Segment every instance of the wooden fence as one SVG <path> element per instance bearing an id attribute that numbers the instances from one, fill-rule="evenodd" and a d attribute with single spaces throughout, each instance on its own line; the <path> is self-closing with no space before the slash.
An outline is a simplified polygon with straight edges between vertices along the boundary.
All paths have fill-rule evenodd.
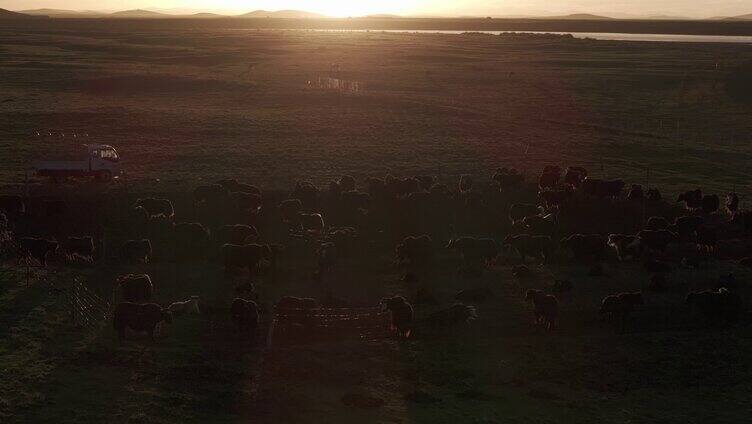
<path id="1" fill-rule="evenodd" d="M 75 277 L 71 286 L 61 287 L 50 280 L 44 278 L 44 282 L 48 285 L 49 292 L 65 302 L 66 307 L 69 309 L 72 323 L 78 327 L 85 328 L 94 327 L 108 320 L 112 315 L 112 303 L 92 290 L 83 282 Z"/>
<path id="2" fill-rule="evenodd" d="M 83 283 L 78 280 L 75 280 L 71 290 L 72 294 L 70 298 L 72 314 L 74 325 L 85 327 L 97 325 L 110 318 L 112 311 L 112 303 L 91 290 Z"/>

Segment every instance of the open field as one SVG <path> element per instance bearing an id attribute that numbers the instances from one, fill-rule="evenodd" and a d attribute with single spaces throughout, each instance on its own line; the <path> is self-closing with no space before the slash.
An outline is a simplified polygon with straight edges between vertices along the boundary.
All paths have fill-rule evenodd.
<path id="1" fill-rule="evenodd" d="M 502 192 L 487 184 L 493 169 L 506 165 L 525 170 L 529 184 L 546 164 L 585 165 L 592 174 L 660 187 L 668 202 L 643 205 L 622 199 L 597 201 L 578 194 L 575 208 L 564 211 L 554 239 L 575 232 L 637 232 L 648 215 L 678 216 L 673 193 L 695 187 L 720 194 L 734 189 L 748 199 L 752 106 L 729 96 L 726 73 L 752 58 L 752 46 L 732 45 L 601 42 L 553 37 L 510 37 L 238 30 L 136 21 L 56 21 L 37 26 L 0 27 L 0 193 L 19 193 L 28 188 L 28 213 L 12 219 L 16 237 L 93 235 L 97 241 L 97 261 L 93 267 L 32 269 L 28 287 L 24 268 L 6 259 L 0 274 L 0 421 L 4 423 L 341 422 L 472 423 L 735 423 L 747 420 L 752 409 L 751 270 L 713 256 L 698 269 L 685 268 L 673 257 L 667 292 L 646 292 L 650 276 L 639 262 L 621 262 L 609 255 L 603 262 L 605 276 L 589 276 L 590 265 L 577 263 L 562 252 L 545 264 L 530 264 L 534 277 L 518 281 L 510 270 L 519 259 L 507 250 L 477 278 L 463 278 L 459 254 L 443 248 L 452 235 L 478 235 L 501 241 L 511 230 L 506 214 L 512 202 L 536 202 L 533 184 Z M 431 290 L 439 305 L 416 304 L 417 320 L 451 303 L 457 290 L 488 286 L 495 295 L 479 305 L 475 322 L 437 333 L 418 329 L 411 340 L 385 339 L 282 346 L 251 345 L 234 334 L 227 316 L 235 285 L 252 279 L 244 272 L 228 276 L 208 248 L 201 260 L 185 261 L 172 256 L 179 247 L 168 231 L 153 231 L 154 259 L 150 264 L 124 265 L 115 252 L 124 240 L 142 236 L 128 221 L 136 198 L 154 194 L 174 202 L 177 223 L 201 218 L 190 194 L 195 185 L 229 176 L 263 187 L 263 212 L 233 221 L 256 224 L 263 242 L 284 245 L 277 271 L 254 277 L 265 326 L 270 320 L 272 305 L 282 295 L 325 297 L 327 290 L 359 307 L 374 306 L 386 295 L 401 294 L 412 299 L 420 287 Z M 320 285 L 315 282 L 317 242 L 291 237 L 273 206 L 289 196 L 296 180 L 307 179 L 322 187 L 320 211 L 333 226 L 337 200 L 325 190 L 329 181 L 346 173 L 362 179 L 389 173 L 401 176 L 432 174 L 455 191 L 459 174 L 475 174 L 482 205 L 468 206 L 459 194 L 441 208 L 418 211 L 397 207 L 358 226 L 359 237 Z M 155 301 L 163 305 L 200 294 L 203 314 L 177 318 L 154 343 L 136 334 L 119 344 L 109 322 L 82 329 L 72 325 L 69 306 L 47 282 L 66 290 L 76 276 L 103 299 L 111 299 L 115 277 L 128 272 L 148 272 L 156 282 Z M 128 176 L 109 185 L 91 182 L 23 184 L 28 163 L 46 153 L 83 139 L 117 146 Z M 735 273 L 746 309 L 738 326 L 714 326 L 692 316 L 683 301 L 688 291 L 708 288 L 730 271 Z M 555 278 L 574 281 L 573 296 L 561 299 L 559 328 L 551 333 L 534 324 L 530 305 L 522 300 L 526 288 L 547 288 Z M 608 294 L 644 289 L 646 300 L 623 333 L 598 318 L 598 303 Z M 426 232 L 433 237 L 436 256 L 428 267 L 396 267 L 393 246 L 406 235 Z M 329 76 L 362 83 L 363 92 L 343 94 L 308 84 Z M 344 394 L 361 393 L 382 403 L 367 409 L 343 405 Z M 54 217 L 44 211 L 42 199 L 64 199 L 67 209 Z M 407 271 L 416 274 L 419 282 L 401 281 Z M 375 201 L 366 218 L 377 216 Z"/>
<path id="2" fill-rule="evenodd" d="M 519 258 L 507 251 L 477 279 L 462 278 L 458 254 L 443 248 L 450 224 L 458 234 L 484 234 L 500 240 L 511 230 L 503 214 L 511 201 L 532 200 L 530 190 L 504 195 L 478 188 L 489 203 L 471 220 L 459 202 L 429 215 L 406 214 L 360 228 L 361 235 L 321 284 L 316 284 L 316 243 L 290 237 L 272 208 L 253 219 L 264 241 L 285 245 L 276 272 L 254 277 L 265 324 L 270 320 L 273 303 L 282 295 L 314 296 L 322 300 L 328 291 L 356 306 L 374 306 L 382 296 L 398 293 L 412 299 L 419 287 L 430 291 L 439 304 L 415 304 L 418 321 L 450 303 L 459 289 L 490 286 L 494 296 L 477 305 L 479 318 L 470 325 L 438 331 L 419 326 L 411 340 L 384 339 L 295 345 L 251 345 L 232 331 L 228 316 L 235 285 L 250 280 L 245 272 L 227 275 L 218 261 L 178 261 L 172 254 L 178 247 L 168 233 L 150 233 L 155 252 L 151 264 L 127 265 L 118 260 L 115 251 L 123 240 L 139 236 L 128 224 L 128 207 L 138 195 L 115 188 L 99 195 L 87 185 L 67 187 L 37 187 L 30 198 L 29 211 L 40 211 L 39 193 L 67 200 L 70 210 L 53 218 L 20 219 L 15 226 L 17 235 L 42 234 L 62 240 L 73 234 L 93 234 L 98 241 L 99 258 L 96 267 L 33 269 L 28 288 L 23 268 L 4 267 L 0 296 L 0 364 L 0 414 L 5 422 L 218 422 L 411 422 L 496 422 L 669 423 L 740 422 L 750 411 L 752 340 L 747 312 L 740 326 L 718 327 L 692 316 L 683 301 L 687 292 L 711 287 L 721 274 L 736 273 L 746 306 L 752 299 L 747 285 L 752 273 L 732 261 L 711 260 L 695 271 L 675 263 L 667 293 L 646 292 L 646 304 L 639 309 L 625 332 L 617 331 L 597 316 L 601 298 L 617 291 L 646 290 L 649 274 L 636 262 L 619 263 L 612 255 L 604 262 L 605 276 L 589 276 L 589 265 L 575 263 L 562 252 L 543 265 L 529 263 L 534 277 L 518 281 L 510 270 Z M 79 329 L 72 324 L 68 305 L 59 294 L 49 294 L 47 280 L 64 290 L 76 276 L 104 299 L 111 299 L 115 276 L 131 272 L 149 272 L 156 285 L 154 301 L 164 305 L 194 295 L 201 296 L 202 316 L 179 316 L 153 344 L 145 336 L 131 335 L 119 344 L 109 322 Z M 642 208 L 626 200 L 611 204 L 583 203 L 590 206 L 562 217 L 561 234 L 587 229 L 632 232 L 641 225 Z M 569 279 L 576 285 L 571 297 L 562 297 L 559 328 L 551 333 L 533 324 L 529 305 L 522 300 L 526 288 L 547 288 L 554 278 Z M 395 267 L 393 246 L 404 235 L 424 231 L 434 236 L 436 257 L 428 267 Z M 166 192 L 157 194 L 174 200 L 177 222 L 196 219 L 188 193 Z M 382 403 L 365 409 L 343 405 L 342 398 L 349 393 L 363 394 Z M 645 214 L 672 216 L 680 212 L 668 204 L 648 205 Z M 602 217 L 596 225 L 575 216 L 594 206 Z M 275 205 L 286 193 L 264 192 L 265 204 Z M 331 217 L 332 199 L 322 192 L 321 212 Z M 417 274 L 418 283 L 400 281 L 406 271 Z"/>
<path id="3" fill-rule="evenodd" d="M 241 168 L 249 180 L 270 187 L 288 188 L 293 180 L 306 177 L 319 184 L 342 172 L 356 175 L 431 173 L 447 177 L 466 172 L 485 176 L 502 164 L 537 171 L 542 163 L 584 164 L 596 172 L 645 183 L 650 168 L 650 183 L 673 192 L 698 185 L 717 191 L 747 191 L 749 149 L 752 118 L 749 105 L 730 99 L 725 84 L 726 73 L 752 56 L 752 46 L 738 45 L 602 42 L 559 38 L 528 39 L 516 37 L 236 30 L 205 28 L 160 30 L 150 21 L 115 23 L 92 20 L 80 30 L 76 21 L 56 20 L 53 24 L 0 30 L 1 103 L 0 153 L 4 159 L 0 180 L 7 183 L 22 181 L 24 168 L 53 144 L 69 143 L 72 132 L 88 133 L 90 138 L 117 146 L 131 180 L 189 181 L 235 174 Z M 363 83 L 362 95 L 346 95 L 308 87 L 307 82 L 332 75 L 332 64 L 338 65 L 335 77 Z M 43 136 L 48 129 L 66 134 L 67 138 Z"/>

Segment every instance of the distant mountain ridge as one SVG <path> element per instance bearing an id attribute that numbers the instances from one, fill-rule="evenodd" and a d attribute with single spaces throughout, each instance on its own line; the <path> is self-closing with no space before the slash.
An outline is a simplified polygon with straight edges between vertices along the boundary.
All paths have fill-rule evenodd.
<path id="1" fill-rule="evenodd" d="M 172 15 L 167 15 L 162 13 L 141 9 L 135 9 L 131 10 L 127 10 L 115 12 L 108 16 L 117 17 L 141 18 L 164 17 L 174 16 Z"/>
<path id="2" fill-rule="evenodd" d="M 731 17 L 723 18 L 726 20 L 752 20 L 752 13 L 749 14 L 741 15 Z"/>
<path id="3" fill-rule="evenodd" d="M 45 15 L 38 15 L 34 16 L 27 14 L 11 11 L 4 9 L 0 8 L 0 19 L 6 20 L 7 19 L 32 19 L 49 18 Z"/>
<path id="4" fill-rule="evenodd" d="M 296 19 L 305 18 L 324 18 L 327 16 L 320 14 L 311 12 L 296 10 L 282 10 L 276 11 L 257 10 L 240 15 L 236 17 L 256 18 L 258 17 L 271 18 L 292 18 Z"/>
<path id="5" fill-rule="evenodd" d="M 227 17 L 224 15 L 208 12 L 200 12 L 198 13 L 193 14 L 189 15 L 185 15 L 188 17 L 199 18 L 218 18 Z"/>
<path id="6" fill-rule="evenodd" d="M 363 17 L 365 18 L 378 19 L 396 19 L 401 18 L 401 16 L 392 14 L 370 14 L 372 15 L 367 15 Z"/>
<path id="7" fill-rule="evenodd" d="M 90 11 L 86 10 L 81 11 L 75 10 L 56 9 L 46 8 L 40 8 L 42 9 L 22 10 L 18 12 L 21 13 L 35 16 L 42 15 L 51 17 L 78 16 L 103 16 L 107 14 L 103 12 Z"/>
<path id="8" fill-rule="evenodd" d="M 209 11 L 205 9 L 162 9 L 156 8 L 124 10 L 120 11 L 77 10 L 48 8 L 33 9 L 16 11 L 0 9 L 0 19 L 15 19 L 48 17 L 55 18 L 165 18 L 265 18 L 306 19 L 327 18 L 328 16 L 317 13 L 294 9 L 272 11 L 264 10 L 256 10 L 241 14 L 236 14 L 215 10 Z M 536 15 L 532 14 L 506 15 L 495 15 L 493 19 L 572 20 L 620 20 L 624 19 L 647 20 L 703 20 L 726 21 L 752 21 L 752 13 L 734 16 L 719 16 L 703 18 L 694 18 L 664 14 L 636 15 L 614 12 L 614 16 L 606 16 L 587 13 L 577 13 L 554 16 Z M 448 19 L 482 19 L 486 16 L 444 16 L 422 15 L 400 15 L 385 13 L 377 13 L 356 17 L 363 19 L 410 19 L 425 18 Z"/>
<path id="9" fill-rule="evenodd" d="M 30 15 L 38 15 L 53 16 L 68 15 L 79 14 L 81 13 L 76 11 L 70 10 L 56 9 L 44 8 L 39 8 L 41 9 L 22 10 L 17 13 L 20 13 Z"/>
<path id="10" fill-rule="evenodd" d="M 559 16 L 537 17 L 533 17 L 533 19 L 550 19 L 573 20 L 613 20 L 614 18 L 586 13 L 577 13 L 573 14 Z"/>

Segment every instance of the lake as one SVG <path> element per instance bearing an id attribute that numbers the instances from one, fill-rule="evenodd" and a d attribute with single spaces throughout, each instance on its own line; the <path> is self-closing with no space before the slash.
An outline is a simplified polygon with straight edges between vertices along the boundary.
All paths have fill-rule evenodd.
<path id="1" fill-rule="evenodd" d="M 552 34 L 564 35 L 570 34 L 576 38 L 616 41 L 655 42 L 709 43 L 731 43 L 752 44 L 752 36 L 701 35 L 669 34 L 645 34 L 623 33 L 583 32 L 528 31 L 501 31 L 451 30 L 376 30 L 354 29 L 341 30 L 337 29 L 314 29 L 302 31 L 347 32 L 373 32 L 425 34 L 461 34 L 470 32 L 475 33 L 497 35 L 509 33 Z"/>

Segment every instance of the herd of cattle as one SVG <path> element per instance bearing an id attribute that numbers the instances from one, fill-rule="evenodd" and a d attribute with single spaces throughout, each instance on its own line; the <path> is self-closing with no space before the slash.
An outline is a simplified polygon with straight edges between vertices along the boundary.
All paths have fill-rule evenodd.
<path id="1" fill-rule="evenodd" d="M 354 177 L 342 176 L 323 190 L 309 182 L 298 182 L 293 191 L 274 201 L 255 186 L 228 179 L 197 187 L 193 192 L 192 214 L 176 214 L 171 199 L 151 197 L 137 199 L 126 214 L 129 239 L 123 240 L 115 256 L 121 262 L 147 264 L 168 251 L 178 260 L 204 260 L 219 263 L 228 274 L 246 274 L 251 277 L 278 272 L 280 256 L 294 258 L 289 244 L 302 241 L 314 255 L 317 269 L 313 276 L 320 284 L 334 269 L 362 251 L 369 240 L 380 237 L 393 241 L 395 265 L 404 271 L 404 283 L 417 282 L 423 270 L 433 267 L 441 247 L 457 253 L 460 278 L 477 278 L 486 270 L 508 262 L 516 278 L 523 279 L 534 273 L 526 264 L 564 262 L 584 265 L 591 275 L 603 275 L 603 262 L 639 262 L 651 275 L 648 288 L 652 293 L 671 290 L 666 275 L 677 266 L 695 270 L 711 259 L 736 260 L 740 266 L 752 267 L 752 211 L 741 210 L 738 195 L 729 193 L 722 206 L 720 197 L 693 190 L 680 194 L 676 202 L 665 202 L 658 190 L 635 184 L 627 188 L 622 180 L 593 179 L 583 167 L 547 166 L 533 184 L 515 169 L 499 168 L 488 183 L 476 184 L 471 176 L 462 176 L 455 188 L 437 182 L 433 176 L 368 178 L 360 190 Z M 63 243 L 27 230 L 16 233 L 14 223 L 28 213 L 25 197 L 5 195 L 0 196 L 0 224 L 3 255 L 34 261 L 43 267 L 53 264 L 95 266 L 99 243 L 92 234 L 68 236 Z M 126 274 L 117 278 L 119 301 L 113 313 L 113 325 L 122 339 L 127 328 L 153 334 L 159 323 L 170 322 L 177 313 L 200 313 L 197 296 L 164 307 L 152 302 L 154 284 L 148 274 Z M 688 310 L 720 325 L 734 324 L 741 318 L 743 307 L 739 284 L 731 273 L 705 290 L 687 293 Z M 433 313 L 425 320 L 432 326 L 451 326 L 469 322 L 478 316 L 474 305 L 491 297 L 490 287 L 465 288 L 454 297 L 457 303 Z M 523 299 L 531 303 L 536 323 L 550 330 L 556 329 L 560 299 L 576 289 L 570 280 L 554 280 L 548 290 L 528 290 Z M 415 326 L 413 305 L 432 297 L 425 286 L 414 296 L 389 296 L 379 304 L 391 314 L 392 328 L 399 337 L 409 337 Z M 257 333 L 261 312 L 253 284 L 247 284 L 230 304 L 230 319 L 239 331 L 252 337 Z M 622 329 L 633 311 L 644 303 L 642 291 L 609 294 L 602 300 L 599 313 Z M 321 307 L 346 307 L 348 301 L 334 298 L 329 290 L 326 300 L 286 296 L 276 301 L 277 308 L 314 312 Z M 284 234 L 279 243 L 271 243 L 272 234 Z"/>

